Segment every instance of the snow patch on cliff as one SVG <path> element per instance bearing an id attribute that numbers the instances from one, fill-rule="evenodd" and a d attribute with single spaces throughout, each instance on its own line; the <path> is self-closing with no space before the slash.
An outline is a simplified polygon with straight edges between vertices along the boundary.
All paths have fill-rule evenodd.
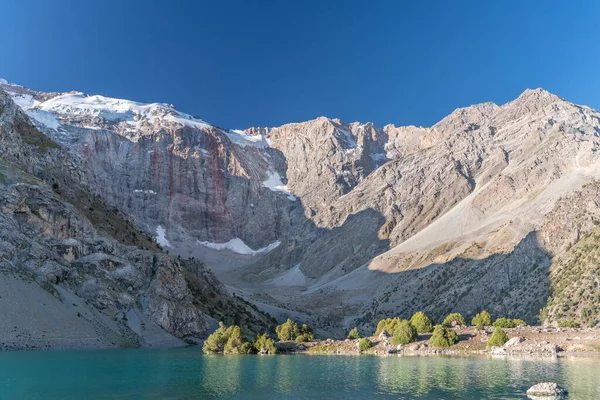
<path id="1" fill-rule="evenodd" d="M 167 240 L 166 236 L 166 232 L 164 228 L 160 225 L 156 228 L 156 235 L 157 233 L 156 239 L 157 243 L 163 247 L 172 247 L 169 241 Z"/>
<path id="2" fill-rule="evenodd" d="M 262 181 L 262 186 L 268 188 L 272 191 L 278 191 L 287 194 L 288 199 L 293 200 L 291 201 L 296 201 L 296 198 L 288 189 L 286 184 L 285 186 L 281 180 L 281 176 L 276 172 L 271 171 L 267 171 L 267 178 L 263 183 Z"/>
<path id="3" fill-rule="evenodd" d="M 39 102 L 33 99 L 33 96 L 26 94 L 17 93 L 8 91 L 10 92 L 6 92 L 8 93 L 16 104 L 24 111 L 26 111 L 35 106 L 40 103 Z"/>
<path id="4" fill-rule="evenodd" d="M 51 129 L 57 130 L 62 126 L 57 117 L 53 114 L 49 112 L 44 111 L 35 109 L 31 109 L 27 111 L 26 110 L 26 114 L 36 122 L 41 124 Z"/>
<path id="5" fill-rule="evenodd" d="M 240 130 L 228 130 L 224 132 L 228 138 L 234 143 L 242 147 L 250 146 L 262 148 L 266 148 L 270 146 L 268 142 L 263 135 L 250 135 L 244 131 Z"/>
<path id="6" fill-rule="evenodd" d="M 346 152 L 351 151 L 357 148 L 358 146 L 355 140 L 350 131 L 341 128 L 337 128 L 334 132 L 334 136 L 344 141 L 346 146 L 342 146 L 348 151 Z M 342 136 L 339 135 L 341 132 Z"/>
<path id="7" fill-rule="evenodd" d="M 277 247 L 282 243 L 279 241 L 273 242 L 267 246 L 257 250 L 254 250 L 245 244 L 240 238 L 234 238 L 229 241 L 224 243 L 214 243 L 206 241 L 198 241 L 199 244 L 206 247 L 220 251 L 223 250 L 229 250 L 235 253 L 246 255 L 253 255 L 266 254 Z"/>

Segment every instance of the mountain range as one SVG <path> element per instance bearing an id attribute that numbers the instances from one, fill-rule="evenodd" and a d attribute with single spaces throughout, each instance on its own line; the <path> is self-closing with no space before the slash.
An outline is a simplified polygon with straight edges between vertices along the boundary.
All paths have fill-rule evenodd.
<path id="1" fill-rule="evenodd" d="M 243 324 L 251 332 L 272 329 L 275 323 L 288 317 L 312 324 L 321 335 L 339 335 L 355 325 L 369 331 L 380 318 L 409 315 L 422 310 L 437 320 L 454 310 L 469 317 L 486 308 L 492 315 L 520 318 L 536 324 L 570 318 L 592 326 L 600 322 L 599 268 L 600 222 L 600 112 L 574 104 L 541 89 L 529 90 L 504 105 L 485 103 L 458 109 L 430 128 L 384 126 L 326 118 L 268 128 L 224 129 L 162 103 L 147 104 L 74 92 L 44 93 L 0 80 L 0 188 L 3 211 L 0 222 L 3 282 L 0 331 L 6 332 L 5 348 L 21 347 L 22 337 L 36 337 L 35 346 L 88 347 L 162 345 L 200 340 L 221 320 Z M 72 327 L 72 345 L 52 339 L 66 326 Z M 28 327 L 17 321 L 24 314 L 30 316 Z"/>

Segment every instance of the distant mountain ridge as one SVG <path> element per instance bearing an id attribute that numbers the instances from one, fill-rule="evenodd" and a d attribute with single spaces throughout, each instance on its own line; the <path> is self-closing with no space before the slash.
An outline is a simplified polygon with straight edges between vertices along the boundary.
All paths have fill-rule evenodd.
<path id="1" fill-rule="evenodd" d="M 553 267 L 593 225 L 585 221 L 596 219 L 595 206 L 585 211 L 563 203 L 570 196 L 593 197 L 585 188 L 600 177 L 599 143 L 600 113 L 588 107 L 575 105 L 542 89 L 526 90 L 517 99 L 501 106 L 485 103 L 458 109 L 430 128 L 385 126 L 380 128 L 370 123 L 347 123 L 326 117 L 270 128 L 250 128 L 244 131 L 222 129 L 161 103 L 145 104 L 78 93 L 44 93 L 4 83 L 1 87 L 23 109 L 41 131 L 81 163 L 80 179 L 97 195 L 178 256 L 201 258 L 232 291 L 280 319 L 290 315 L 313 323 L 324 332 L 338 332 L 357 323 L 369 327 L 377 318 L 394 315 L 407 316 L 421 309 L 438 318 L 452 310 L 472 315 L 484 308 L 493 313 L 536 321 L 561 277 Z M 597 309 L 585 310 L 586 324 L 597 324 L 600 317 Z M 542 314 L 549 321 L 563 317 L 553 305 Z M 562 225 L 562 235 L 555 235 L 554 225 Z"/>

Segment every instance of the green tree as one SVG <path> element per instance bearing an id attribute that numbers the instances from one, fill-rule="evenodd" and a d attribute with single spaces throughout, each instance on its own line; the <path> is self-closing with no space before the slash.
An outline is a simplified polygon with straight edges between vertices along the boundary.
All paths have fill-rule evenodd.
<path id="1" fill-rule="evenodd" d="M 280 341 L 286 341 L 293 340 L 295 334 L 297 330 L 297 324 L 288 318 L 286 322 L 276 327 L 276 332 L 277 336 Z"/>
<path id="2" fill-rule="evenodd" d="M 434 324 L 432 319 L 422 312 L 417 312 L 411 317 L 410 322 L 417 330 L 418 333 L 427 333 L 432 332 Z"/>
<path id="3" fill-rule="evenodd" d="M 365 351 L 371 348 L 372 346 L 372 342 L 367 338 L 361 338 L 359 342 L 359 348 L 361 351 Z"/>
<path id="4" fill-rule="evenodd" d="M 255 349 L 252 343 L 247 341 L 245 341 L 242 345 L 239 351 L 239 354 L 251 354 L 255 353 Z"/>
<path id="5" fill-rule="evenodd" d="M 478 330 L 482 330 L 485 326 L 489 326 L 492 325 L 492 320 L 490 314 L 486 311 L 484 310 L 476 315 L 472 320 L 472 325 L 474 325 Z"/>
<path id="6" fill-rule="evenodd" d="M 227 327 L 221 322 L 219 322 L 219 327 L 204 341 L 203 348 L 203 352 L 209 354 L 214 354 L 223 352 L 225 346 L 229 338 L 229 333 Z"/>
<path id="7" fill-rule="evenodd" d="M 230 330 L 229 337 L 223 351 L 224 354 L 247 354 L 252 347 L 244 344 L 247 342 L 244 336 L 243 336 L 241 328 L 238 326 L 233 326 L 227 329 Z"/>
<path id="8" fill-rule="evenodd" d="M 437 325 L 434 329 L 432 335 L 430 339 L 430 344 L 434 347 L 448 347 L 458 342 L 458 336 L 454 330 L 450 329 L 443 325 Z"/>
<path id="9" fill-rule="evenodd" d="M 465 326 L 466 324 L 464 317 L 459 313 L 450 313 L 444 320 L 442 324 L 447 327 L 460 326 Z"/>
<path id="10" fill-rule="evenodd" d="M 277 354 L 277 349 L 275 345 L 275 341 L 266 333 L 262 335 L 257 335 L 253 342 L 253 346 L 255 351 L 260 354 Z"/>
<path id="11" fill-rule="evenodd" d="M 401 320 L 394 332 L 391 340 L 393 345 L 406 344 L 416 341 L 418 338 L 417 330 L 410 322 L 406 320 Z"/>
<path id="12" fill-rule="evenodd" d="M 296 340 L 299 336 L 303 336 L 305 338 L 304 342 L 314 340 L 314 334 L 312 328 L 311 328 L 306 324 L 302 324 L 301 326 L 297 325 L 295 332 L 296 336 Z"/>
<path id="13" fill-rule="evenodd" d="M 492 334 L 489 339 L 486 346 L 490 347 L 494 346 L 498 347 L 502 347 L 509 339 L 507 335 L 503 329 L 499 327 L 497 327 Z"/>
<path id="14" fill-rule="evenodd" d="M 360 338 L 361 337 L 358 331 L 357 327 L 355 327 L 349 332 L 347 338 L 350 340 L 355 340 Z"/>
<path id="15" fill-rule="evenodd" d="M 385 318 L 387 319 L 380 320 L 378 324 L 375 332 L 375 336 L 377 336 L 384 330 L 391 334 L 394 332 L 400 322 L 400 318 Z"/>

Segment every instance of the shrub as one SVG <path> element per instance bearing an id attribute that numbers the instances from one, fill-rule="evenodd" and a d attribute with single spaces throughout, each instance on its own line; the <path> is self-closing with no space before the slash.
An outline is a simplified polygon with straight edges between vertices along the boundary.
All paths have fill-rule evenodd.
<path id="1" fill-rule="evenodd" d="M 305 340 L 302 340 L 305 342 L 314 340 L 314 336 L 312 328 L 305 324 L 300 325 L 302 326 L 297 326 L 295 332 L 295 333 L 297 337 L 302 336 L 304 336 Z"/>
<path id="2" fill-rule="evenodd" d="M 527 324 L 526 322 L 520 319 L 511 319 L 502 317 L 497 319 L 494 323 L 494 327 L 505 328 L 515 328 L 522 325 L 526 326 Z"/>
<path id="3" fill-rule="evenodd" d="M 416 341 L 418 338 L 417 330 L 410 322 L 406 320 L 402 320 L 398 325 L 395 330 L 393 334 L 392 341 L 391 339 L 393 345 L 406 344 Z"/>
<path id="4" fill-rule="evenodd" d="M 349 340 L 353 340 L 358 339 L 361 337 L 357 329 L 357 327 L 355 327 L 349 332 L 347 337 Z"/>
<path id="5" fill-rule="evenodd" d="M 434 329 L 432 335 L 430 339 L 430 344 L 434 347 L 448 347 L 458 342 L 458 336 L 454 330 L 450 329 L 443 325 L 437 325 Z"/>
<path id="6" fill-rule="evenodd" d="M 495 346 L 497 347 L 501 347 L 509 340 L 507 335 L 502 328 L 498 327 L 497 327 L 492 334 L 489 339 L 487 343 L 488 348 L 489 347 Z"/>
<path id="7" fill-rule="evenodd" d="M 558 322 L 558 327 L 561 328 L 579 328 L 581 327 L 579 323 L 573 320 L 563 320 Z"/>
<path id="8" fill-rule="evenodd" d="M 367 338 L 361 338 L 359 342 L 359 348 L 361 351 L 365 351 L 371 348 L 372 346 L 372 342 Z"/>
<path id="9" fill-rule="evenodd" d="M 442 324 L 443 325 L 447 327 L 456 326 L 465 326 L 466 324 L 464 317 L 459 313 L 450 313 L 444 320 Z"/>
<path id="10" fill-rule="evenodd" d="M 489 326 L 492 325 L 492 320 L 490 315 L 487 311 L 483 311 L 479 313 L 472 319 L 472 325 L 474 325 L 478 330 L 482 330 L 485 326 Z"/>
<path id="11" fill-rule="evenodd" d="M 297 324 L 290 319 L 289 318 L 286 322 L 276 327 L 276 333 L 280 341 L 287 341 L 292 340 L 294 336 L 297 329 Z"/>
<path id="12" fill-rule="evenodd" d="M 391 334 L 395 331 L 397 327 L 400 322 L 400 318 L 388 318 L 386 319 L 380 320 L 378 324 L 374 335 L 377 336 L 384 330 Z"/>
<path id="13" fill-rule="evenodd" d="M 308 336 L 304 334 L 301 334 L 296 337 L 295 341 L 298 343 L 308 342 L 310 340 Z"/>
<path id="14" fill-rule="evenodd" d="M 422 312 L 417 312 L 411 317 L 410 322 L 416 329 L 418 333 L 427 333 L 432 332 L 434 324 L 433 325 L 433 320 L 426 315 Z"/>
<path id="15" fill-rule="evenodd" d="M 253 343 L 254 350 L 261 354 L 277 354 L 277 349 L 275 346 L 275 342 L 266 332 L 262 335 L 257 335 Z"/>

